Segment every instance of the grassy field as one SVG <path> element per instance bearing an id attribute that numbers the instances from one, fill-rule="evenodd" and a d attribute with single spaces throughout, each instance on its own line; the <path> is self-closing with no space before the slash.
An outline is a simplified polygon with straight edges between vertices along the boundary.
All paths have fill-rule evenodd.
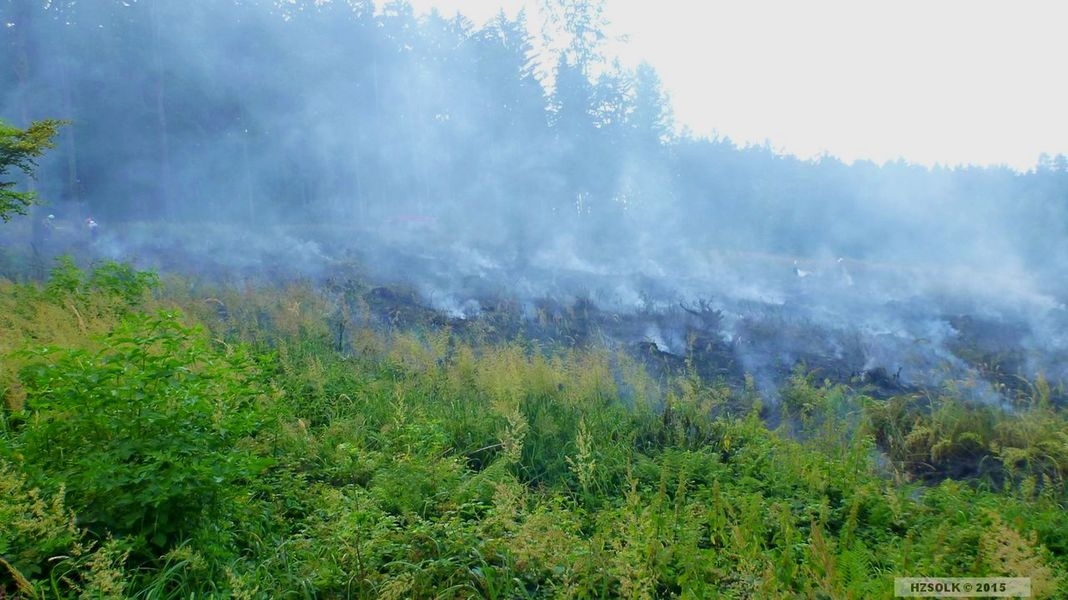
<path id="1" fill-rule="evenodd" d="M 783 386 L 774 405 L 750 384 L 739 389 L 701 378 L 694 367 L 672 376 L 653 376 L 630 355 L 592 345 L 572 347 L 505 338 L 473 324 L 462 331 L 412 317 L 382 323 L 368 310 L 339 311 L 330 293 L 307 287 L 215 287 L 187 279 L 165 279 L 110 262 L 87 272 L 62 261 L 45 283 L 0 283 L 0 595 L 35 598 L 605 598 L 892 598 L 894 576 L 1030 576 L 1035 598 L 1068 598 L 1068 417 L 1051 399 L 1056 384 L 1038 378 L 1013 412 L 963 401 L 949 382 L 942 390 L 878 400 L 800 369 Z M 344 306 L 367 307 L 376 301 L 369 290 L 354 285 Z"/>

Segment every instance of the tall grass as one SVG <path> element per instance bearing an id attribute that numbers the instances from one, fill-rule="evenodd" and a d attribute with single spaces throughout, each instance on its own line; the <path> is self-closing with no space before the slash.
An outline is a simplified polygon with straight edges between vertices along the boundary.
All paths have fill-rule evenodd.
<path id="1" fill-rule="evenodd" d="M 7 593 L 40 597 L 437 598 L 635 598 L 892 597 L 893 576 L 1030 576 L 1040 598 L 1068 595 L 1068 520 L 1064 520 L 1063 412 L 1040 399 L 1014 414 L 996 414 L 946 398 L 900 398 L 881 403 L 798 372 L 773 408 L 750 388 L 737 391 L 689 372 L 670 380 L 653 380 L 630 358 L 606 349 L 542 347 L 520 339 L 493 343 L 424 322 L 379 327 L 367 313 L 335 311 L 327 294 L 307 288 L 211 288 L 189 281 L 156 281 L 113 270 L 100 275 L 63 270 L 46 286 L 0 282 L 0 319 L 4 426 L 0 437 L 0 584 Z M 974 453 L 1001 464 L 999 480 L 926 473 Z M 169 498 L 188 498 L 199 498 L 193 512 L 163 512 Z M 770 431 L 760 417 L 769 410 L 784 411 L 786 425 Z M 143 517 L 130 522 L 115 518 L 133 502 Z M 92 419 L 77 416 L 78 402 L 99 406 Z M 173 317 L 173 326 L 151 326 L 162 310 Z M 86 481 L 114 481 L 102 494 Z M 153 378 L 125 386 L 138 372 Z"/>

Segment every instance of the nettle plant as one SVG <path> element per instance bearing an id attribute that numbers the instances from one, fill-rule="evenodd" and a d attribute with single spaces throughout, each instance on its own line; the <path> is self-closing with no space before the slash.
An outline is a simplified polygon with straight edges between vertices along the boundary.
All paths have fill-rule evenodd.
<path id="1" fill-rule="evenodd" d="M 138 271 L 128 264 L 106 261 L 96 266 L 87 274 L 79 268 L 71 257 L 66 255 L 58 258 L 49 275 L 49 279 L 45 289 L 45 297 L 54 302 L 62 302 L 66 299 L 83 300 L 93 292 L 107 298 L 120 301 L 120 306 L 125 309 L 132 309 L 140 305 L 148 293 L 160 287 L 159 275 L 149 271 Z"/>
<path id="2" fill-rule="evenodd" d="M 101 340 L 100 350 L 42 348 L 26 351 L 28 363 L 18 375 L 26 389 L 27 421 L 13 437 L 15 452 L 36 484 L 46 489 L 63 486 L 80 525 L 99 535 L 129 536 L 158 548 L 169 548 L 207 522 L 223 517 L 238 483 L 255 475 L 266 465 L 248 447 L 248 441 L 266 420 L 260 376 L 255 360 L 240 349 L 214 350 L 200 329 L 182 325 L 179 313 L 163 311 L 153 315 L 131 314 Z"/>

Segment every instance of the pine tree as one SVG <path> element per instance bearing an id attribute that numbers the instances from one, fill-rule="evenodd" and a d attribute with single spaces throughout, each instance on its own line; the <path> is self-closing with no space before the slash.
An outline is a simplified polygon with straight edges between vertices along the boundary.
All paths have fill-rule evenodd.
<path id="1" fill-rule="evenodd" d="M 29 177 L 34 176 L 38 158 L 43 155 L 46 150 L 54 147 L 54 138 L 59 128 L 64 122 L 52 119 L 33 122 L 27 129 L 21 130 L 0 120 L 0 219 L 7 222 L 15 215 L 24 215 L 28 207 L 36 202 L 37 198 L 33 191 L 18 191 L 14 189 L 16 182 L 8 179 L 10 170 L 19 170 Z"/>

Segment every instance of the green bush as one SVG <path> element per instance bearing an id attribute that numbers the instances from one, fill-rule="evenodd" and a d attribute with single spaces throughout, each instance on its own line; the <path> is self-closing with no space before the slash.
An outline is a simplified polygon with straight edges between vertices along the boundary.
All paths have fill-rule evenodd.
<path id="1" fill-rule="evenodd" d="M 129 265 L 110 261 L 106 261 L 92 270 L 87 283 L 89 288 L 99 291 L 122 300 L 127 306 L 132 307 L 137 305 L 143 300 L 146 293 L 160 287 L 159 277 L 155 273 L 138 271 Z"/>
<path id="2" fill-rule="evenodd" d="M 128 310 L 138 307 L 145 298 L 146 294 L 160 287 L 160 279 L 156 273 L 145 271 L 139 271 L 127 264 L 110 261 L 105 261 L 96 266 L 87 274 L 79 267 L 68 254 L 56 258 L 56 263 L 50 272 L 48 281 L 45 287 L 45 297 L 55 302 L 60 302 L 67 298 L 84 299 L 91 293 L 97 293 L 106 298 L 119 300 L 122 308 Z"/>
<path id="3" fill-rule="evenodd" d="M 27 390 L 28 423 L 13 438 L 15 449 L 38 484 L 52 489 L 64 485 L 81 524 L 100 535 L 135 536 L 158 548 L 170 548 L 207 519 L 219 518 L 238 481 L 255 475 L 265 465 L 241 444 L 261 427 L 266 414 L 260 408 L 261 393 L 254 362 L 242 351 L 219 353 L 209 348 L 199 330 L 182 325 L 176 312 L 161 312 L 155 315 L 132 315 L 102 340 L 102 349 L 92 354 L 84 350 L 44 348 L 29 352 L 33 360 L 19 375 Z"/>

